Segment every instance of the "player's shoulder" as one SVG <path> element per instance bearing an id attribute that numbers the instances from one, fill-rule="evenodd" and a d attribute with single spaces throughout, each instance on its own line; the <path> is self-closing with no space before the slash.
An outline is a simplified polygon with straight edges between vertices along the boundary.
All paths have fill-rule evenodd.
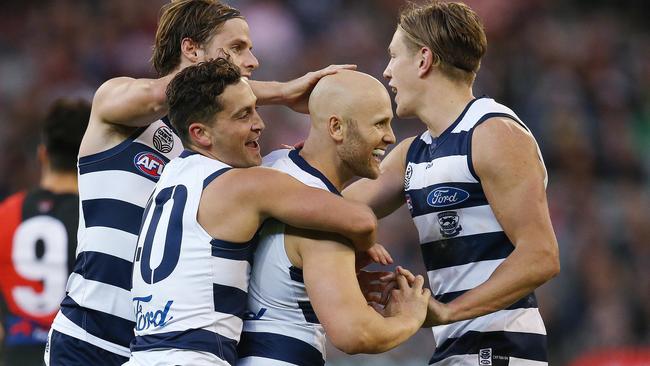
<path id="1" fill-rule="evenodd" d="M 503 148 L 523 148 L 536 146 L 535 140 L 532 134 L 520 123 L 511 118 L 500 116 L 496 116 L 487 119 L 476 127 L 472 137 L 472 143 L 474 147 L 487 146 L 498 149 Z"/>
<path id="2" fill-rule="evenodd" d="M 288 158 L 289 160 L 289 153 L 293 150 L 289 149 L 279 149 L 274 151 L 264 156 L 262 162 L 262 166 L 267 167 L 273 167 L 277 164 L 281 164 L 285 163 Z"/>
<path id="3" fill-rule="evenodd" d="M 4 200 L 0 201 L 0 214 L 2 214 L 13 211 L 18 210 L 22 207 L 24 201 L 27 194 L 27 192 L 23 190 L 15 193 L 5 198 Z"/>

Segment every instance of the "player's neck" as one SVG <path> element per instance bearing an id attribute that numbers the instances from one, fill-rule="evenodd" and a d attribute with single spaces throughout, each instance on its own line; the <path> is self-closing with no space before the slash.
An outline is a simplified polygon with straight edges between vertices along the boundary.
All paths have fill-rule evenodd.
<path id="1" fill-rule="evenodd" d="M 320 146 L 319 140 L 310 135 L 311 139 L 309 137 L 300 152 L 300 155 L 305 161 L 318 170 L 340 191 L 342 190 L 346 182 L 350 180 L 352 177 L 341 163 L 336 153 L 336 149 Z"/>
<path id="2" fill-rule="evenodd" d="M 417 117 L 421 119 L 426 124 L 428 129 L 432 136 L 436 137 L 443 133 L 459 116 L 470 101 L 474 98 L 471 87 L 460 86 L 447 80 L 441 82 L 431 83 L 423 95 L 422 102 L 416 113 Z"/>
<path id="3" fill-rule="evenodd" d="M 62 194 L 69 193 L 78 194 L 78 184 L 76 172 L 63 172 L 43 171 L 40 183 L 40 187 L 54 193 Z"/>

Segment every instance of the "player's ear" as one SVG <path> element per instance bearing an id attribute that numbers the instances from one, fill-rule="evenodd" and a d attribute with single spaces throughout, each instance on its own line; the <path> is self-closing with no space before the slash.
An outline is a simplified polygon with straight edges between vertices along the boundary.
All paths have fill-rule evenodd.
<path id="1" fill-rule="evenodd" d="M 417 57 L 419 61 L 418 68 L 418 76 L 421 77 L 425 76 L 431 69 L 434 65 L 435 66 L 439 65 L 440 61 L 438 57 L 427 47 L 421 47 L 416 57 Z"/>
<path id="2" fill-rule="evenodd" d="M 344 125 L 339 117 L 335 115 L 331 115 L 328 121 L 328 131 L 333 140 L 339 143 L 342 142 L 344 135 Z"/>
<path id="3" fill-rule="evenodd" d="M 188 133 L 191 141 L 200 147 L 207 149 L 211 147 L 212 143 L 212 139 L 211 132 L 204 124 L 196 122 L 192 122 L 188 127 Z"/>
<path id="4" fill-rule="evenodd" d="M 198 63 L 203 57 L 204 52 L 202 48 L 194 41 L 190 38 L 185 37 L 181 42 L 181 51 L 183 55 L 187 58 L 193 63 Z"/>

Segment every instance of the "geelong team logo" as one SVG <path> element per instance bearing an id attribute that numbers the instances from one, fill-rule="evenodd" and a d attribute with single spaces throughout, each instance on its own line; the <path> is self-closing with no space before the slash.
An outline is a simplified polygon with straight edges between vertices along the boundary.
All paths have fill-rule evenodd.
<path id="1" fill-rule="evenodd" d="M 463 202 L 469 198 L 470 194 L 466 191 L 458 188 L 450 187 L 439 187 L 430 192 L 427 197 L 427 202 L 430 206 L 438 208 L 450 206 L 458 204 Z"/>
<path id="2" fill-rule="evenodd" d="M 492 348 L 488 348 L 484 349 L 480 349 L 479 352 L 478 357 L 479 355 L 479 360 L 478 364 L 481 366 L 492 366 Z"/>
<path id="3" fill-rule="evenodd" d="M 163 153 L 169 153 L 173 148 L 174 144 L 174 140 L 172 131 L 168 126 L 164 126 L 157 129 L 154 133 L 153 140 L 153 144 L 156 149 Z"/>
<path id="4" fill-rule="evenodd" d="M 162 173 L 163 169 L 165 165 L 165 161 L 157 155 L 151 152 L 144 151 L 137 154 L 134 158 L 134 163 L 137 168 L 142 172 L 147 175 L 153 178 L 158 179 Z"/>
<path id="5" fill-rule="evenodd" d="M 443 237 L 447 238 L 454 237 L 458 235 L 462 229 L 459 216 L 455 211 L 446 211 L 437 214 L 438 221 L 440 228 L 440 232 Z"/>

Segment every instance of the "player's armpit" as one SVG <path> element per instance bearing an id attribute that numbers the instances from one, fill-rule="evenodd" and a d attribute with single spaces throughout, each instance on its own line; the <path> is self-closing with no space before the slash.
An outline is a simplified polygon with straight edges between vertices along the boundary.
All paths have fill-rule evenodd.
<path id="1" fill-rule="evenodd" d="M 345 197 L 365 204 L 372 208 L 378 218 L 382 218 L 392 213 L 404 204 L 404 186 L 406 154 L 415 136 L 401 141 L 386 157 L 382 162 L 380 168 L 381 172 L 379 177 L 375 180 L 367 179 L 361 179 L 346 188 L 342 193 Z"/>
<path id="2" fill-rule="evenodd" d="M 375 216 L 367 206 L 346 200 L 327 191 L 307 186 L 287 174 L 269 168 L 256 167 L 240 171 L 241 178 L 235 178 L 238 186 L 237 190 L 240 196 L 256 206 L 262 221 L 267 217 L 273 217 L 292 226 L 315 230 L 338 233 L 350 239 L 358 250 L 366 250 L 375 244 L 377 221 Z"/>

